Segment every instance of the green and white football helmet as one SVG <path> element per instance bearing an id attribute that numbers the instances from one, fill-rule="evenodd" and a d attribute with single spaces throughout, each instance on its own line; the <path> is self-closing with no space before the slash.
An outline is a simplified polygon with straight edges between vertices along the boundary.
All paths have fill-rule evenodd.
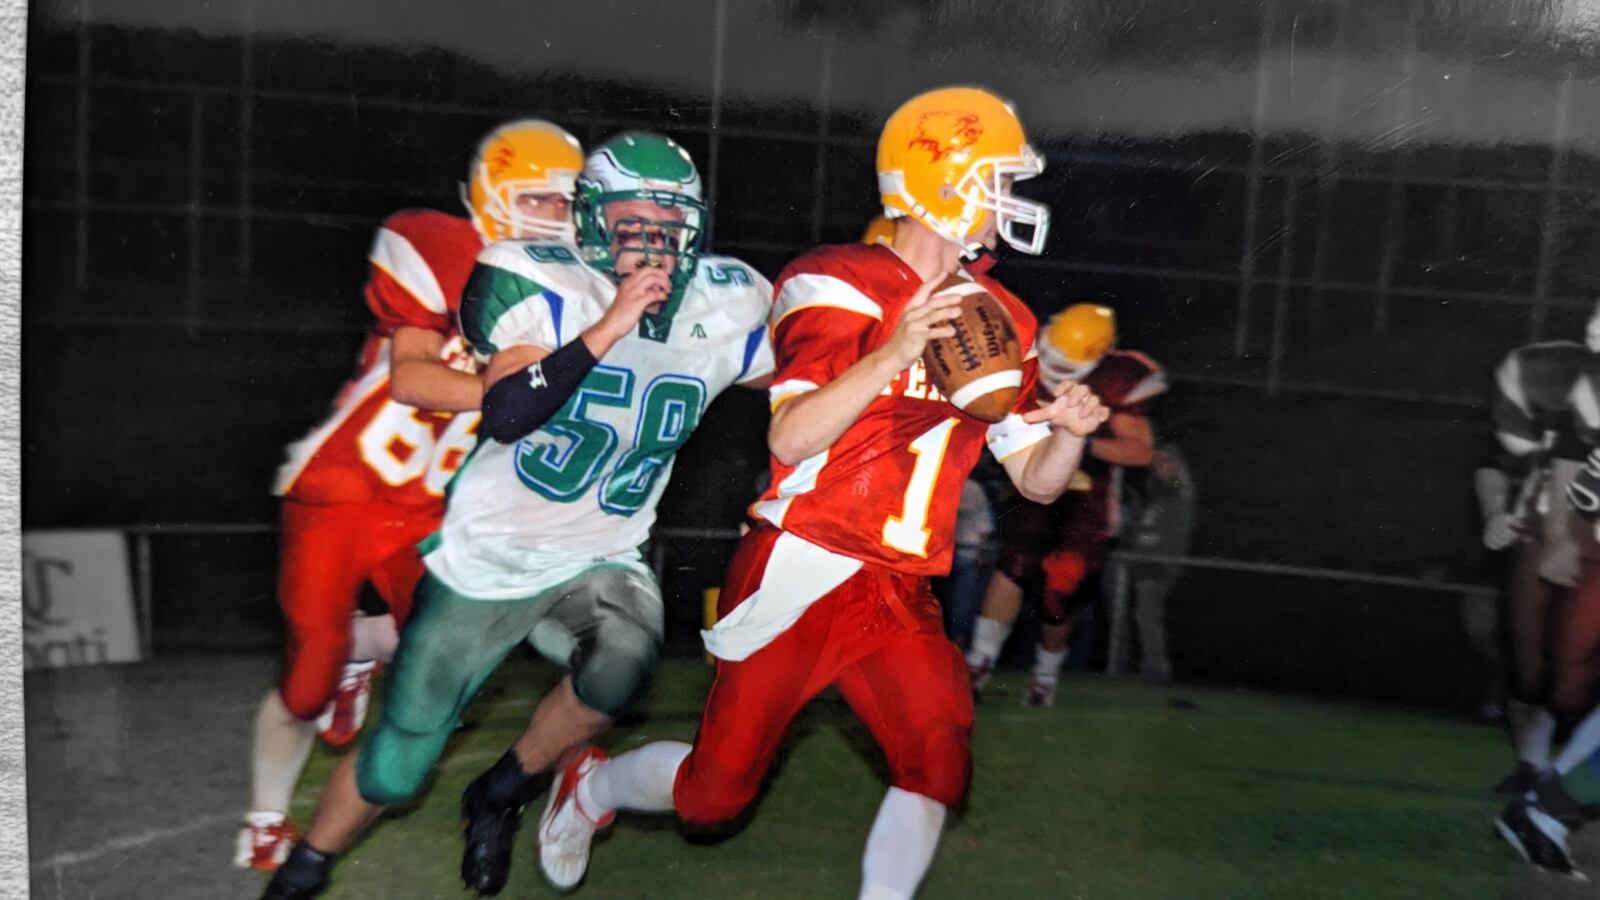
<path id="1" fill-rule="evenodd" d="M 604 211 L 608 204 L 642 199 L 663 207 L 684 210 L 683 220 L 660 220 L 629 217 L 615 222 L 662 233 L 667 237 L 662 246 L 632 252 L 674 257 L 675 265 L 670 279 L 673 290 L 660 313 L 646 314 L 640 321 L 640 336 L 664 342 L 669 334 L 671 321 L 694 274 L 702 245 L 707 211 L 702 199 L 702 181 L 688 153 L 672 139 L 650 132 L 630 131 L 613 136 L 592 150 L 578 179 L 574 213 L 579 247 L 586 262 L 614 279 L 618 249 Z"/>

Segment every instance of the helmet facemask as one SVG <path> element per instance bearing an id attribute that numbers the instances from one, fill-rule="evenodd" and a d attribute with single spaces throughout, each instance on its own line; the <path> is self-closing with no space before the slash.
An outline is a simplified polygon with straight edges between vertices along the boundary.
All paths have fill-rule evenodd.
<path id="1" fill-rule="evenodd" d="M 477 173 L 479 186 L 484 197 L 482 214 L 505 229 L 505 237 L 512 239 L 536 238 L 572 242 L 576 240 L 576 230 L 570 213 L 558 221 L 525 214 L 518 207 L 517 198 L 526 195 L 557 195 L 567 198 L 570 204 L 576 190 L 576 174 L 553 173 L 550 179 L 491 182 L 487 166 L 479 166 Z M 463 199 L 470 206 L 464 186 Z"/>
<path id="2" fill-rule="evenodd" d="M 1010 185 L 1042 174 L 1044 159 L 1025 144 L 1019 156 L 981 159 L 970 166 L 955 187 L 955 192 L 965 203 L 962 216 L 962 240 L 969 251 L 976 252 L 979 245 L 970 245 L 968 235 L 981 223 L 984 212 L 995 216 L 997 233 L 1001 240 L 1018 251 L 1038 256 L 1043 250 L 1049 227 L 1049 208 L 1044 204 L 1014 196 Z"/>
<path id="3" fill-rule="evenodd" d="M 879 174 L 880 193 L 897 197 L 909 207 L 911 216 L 945 239 L 958 244 L 969 257 L 975 257 L 986 246 L 974 236 L 989 215 L 995 216 L 997 236 L 1012 248 L 1036 256 L 1043 250 L 1049 227 L 1049 208 L 1044 204 L 1014 196 L 1009 185 L 1039 175 L 1043 170 L 1043 159 L 1025 145 L 1021 156 L 980 159 L 967 168 L 955 186 L 941 189 L 963 202 L 959 215 L 937 217 L 911 194 L 902 172 L 892 171 Z M 904 213 L 885 207 L 886 214 L 897 215 Z"/>
<path id="4" fill-rule="evenodd" d="M 575 217 L 580 250 L 585 261 L 619 284 L 623 279 L 616 268 L 624 256 L 636 253 L 644 257 L 642 266 L 662 266 L 663 260 L 672 259 L 669 296 L 660 310 L 640 317 L 640 337 L 665 342 L 670 332 L 670 324 L 695 273 L 704 237 L 705 206 L 696 198 L 677 191 L 649 187 L 606 192 L 594 181 L 580 179 Z M 681 220 L 629 215 L 608 223 L 607 206 L 625 201 L 645 201 L 667 209 L 682 209 L 685 215 Z"/>
<path id="5" fill-rule="evenodd" d="M 1057 355 L 1047 359 L 1045 354 L 1039 354 L 1038 378 L 1042 385 L 1051 390 L 1064 381 L 1081 382 L 1091 374 L 1098 365 L 1099 360 L 1087 361 L 1071 360 Z"/>

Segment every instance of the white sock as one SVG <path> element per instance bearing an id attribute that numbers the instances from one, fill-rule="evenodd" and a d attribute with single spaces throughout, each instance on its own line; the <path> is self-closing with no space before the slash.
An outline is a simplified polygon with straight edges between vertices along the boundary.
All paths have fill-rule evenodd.
<path id="1" fill-rule="evenodd" d="M 925 796 L 891 786 L 884 798 L 869 834 L 862 865 L 863 880 L 859 900 L 910 900 L 930 865 L 941 833 L 947 807 Z"/>
<path id="2" fill-rule="evenodd" d="M 967 655 L 968 662 L 974 665 L 993 664 L 998 657 L 1012 629 L 1012 624 L 1002 622 L 979 615 L 975 621 L 970 648 Z"/>
<path id="3" fill-rule="evenodd" d="M 295 787 L 317 736 L 315 723 L 297 719 L 285 705 L 275 687 L 264 698 L 256 717 L 252 758 L 252 811 L 288 813 Z"/>
<path id="4" fill-rule="evenodd" d="M 1035 680 L 1047 683 L 1054 683 L 1057 679 L 1069 652 L 1068 648 L 1057 652 L 1045 651 L 1042 644 L 1036 648 L 1035 660 L 1032 675 Z"/>
<path id="5" fill-rule="evenodd" d="M 1551 767 L 1551 746 L 1556 726 L 1553 716 L 1545 709 L 1516 701 L 1511 702 L 1511 719 L 1518 758 L 1542 771 Z"/>
<path id="6" fill-rule="evenodd" d="M 1565 774 L 1580 763 L 1588 759 L 1595 749 L 1600 746 L 1600 706 L 1588 714 L 1576 727 L 1560 754 L 1555 757 L 1554 768 L 1558 773 Z"/>
<path id="7" fill-rule="evenodd" d="M 387 663 L 392 659 L 399 640 L 394 616 L 387 614 L 374 616 L 358 615 L 352 618 L 351 626 L 352 646 L 350 657 L 351 662 L 359 662 L 375 660 Z"/>
<path id="8" fill-rule="evenodd" d="M 675 741 L 662 741 L 651 743 L 611 759 L 580 781 L 577 790 L 577 799 L 581 809 L 597 819 L 617 809 L 647 812 L 668 812 L 674 809 L 672 794 L 678 770 L 691 748 L 691 744 Z"/>

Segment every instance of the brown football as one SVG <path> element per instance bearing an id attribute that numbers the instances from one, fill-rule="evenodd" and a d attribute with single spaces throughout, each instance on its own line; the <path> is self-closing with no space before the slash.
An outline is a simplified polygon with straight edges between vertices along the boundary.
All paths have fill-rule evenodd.
<path id="1" fill-rule="evenodd" d="M 1022 351 L 1012 321 L 1000 301 L 971 279 L 951 275 L 934 293 L 935 298 L 955 293 L 962 297 L 959 315 L 949 322 L 956 332 L 952 337 L 929 340 L 922 356 L 930 382 L 955 406 L 970 415 L 990 423 L 998 422 L 1009 413 L 1019 392 L 1022 380 Z"/>

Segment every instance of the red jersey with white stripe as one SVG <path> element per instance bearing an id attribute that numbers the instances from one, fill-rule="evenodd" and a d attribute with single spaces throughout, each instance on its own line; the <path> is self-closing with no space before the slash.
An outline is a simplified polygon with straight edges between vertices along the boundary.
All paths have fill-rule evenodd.
<path id="1" fill-rule="evenodd" d="M 1030 350 L 1024 365 L 1024 381 L 1013 414 L 993 426 L 959 411 L 931 386 L 921 361 L 902 371 L 828 450 L 790 467 L 772 459 L 772 483 L 751 513 L 814 544 L 840 554 L 912 574 L 933 575 L 947 571 L 951 561 L 954 525 L 963 485 L 985 443 L 999 459 L 1027 448 L 1050 434 L 1047 424 L 1026 425 L 1019 413 L 1038 407 L 1034 399 L 1037 365 Z M 886 342 L 921 279 L 892 249 L 879 245 L 852 244 L 820 247 L 792 262 L 778 277 L 772 322 L 776 369 L 771 394 L 773 406 L 830 382 L 866 354 Z M 1038 326 L 1027 306 L 995 281 L 981 275 L 975 279 L 1007 308 L 1022 346 L 1032 348 Z"/>
<path id="2" fill-rule="evenodd" d="M 479 413 L 425 412 L 392 400 L 389 395 L 389 345 L 392 334 L 403 325 L 431 330 L 447 337 L 440 358 L 453 368 L 472 372 L 476 364 L 458 332 L 456 312 L 461 294 L 483 242 L 470 220 L 427 210 L 406 210 L 390 216 L 377 231 L 370 253 L 365 299 L 376 320 L 361 352 L 359 373 L 337 394 L 331 416 L 303 439 L 287 447 L 288 459 L 278 472 L 274 494 L 312 504 L 381 502 L 441 511 L 444 488 L 474 443 Z"/>

